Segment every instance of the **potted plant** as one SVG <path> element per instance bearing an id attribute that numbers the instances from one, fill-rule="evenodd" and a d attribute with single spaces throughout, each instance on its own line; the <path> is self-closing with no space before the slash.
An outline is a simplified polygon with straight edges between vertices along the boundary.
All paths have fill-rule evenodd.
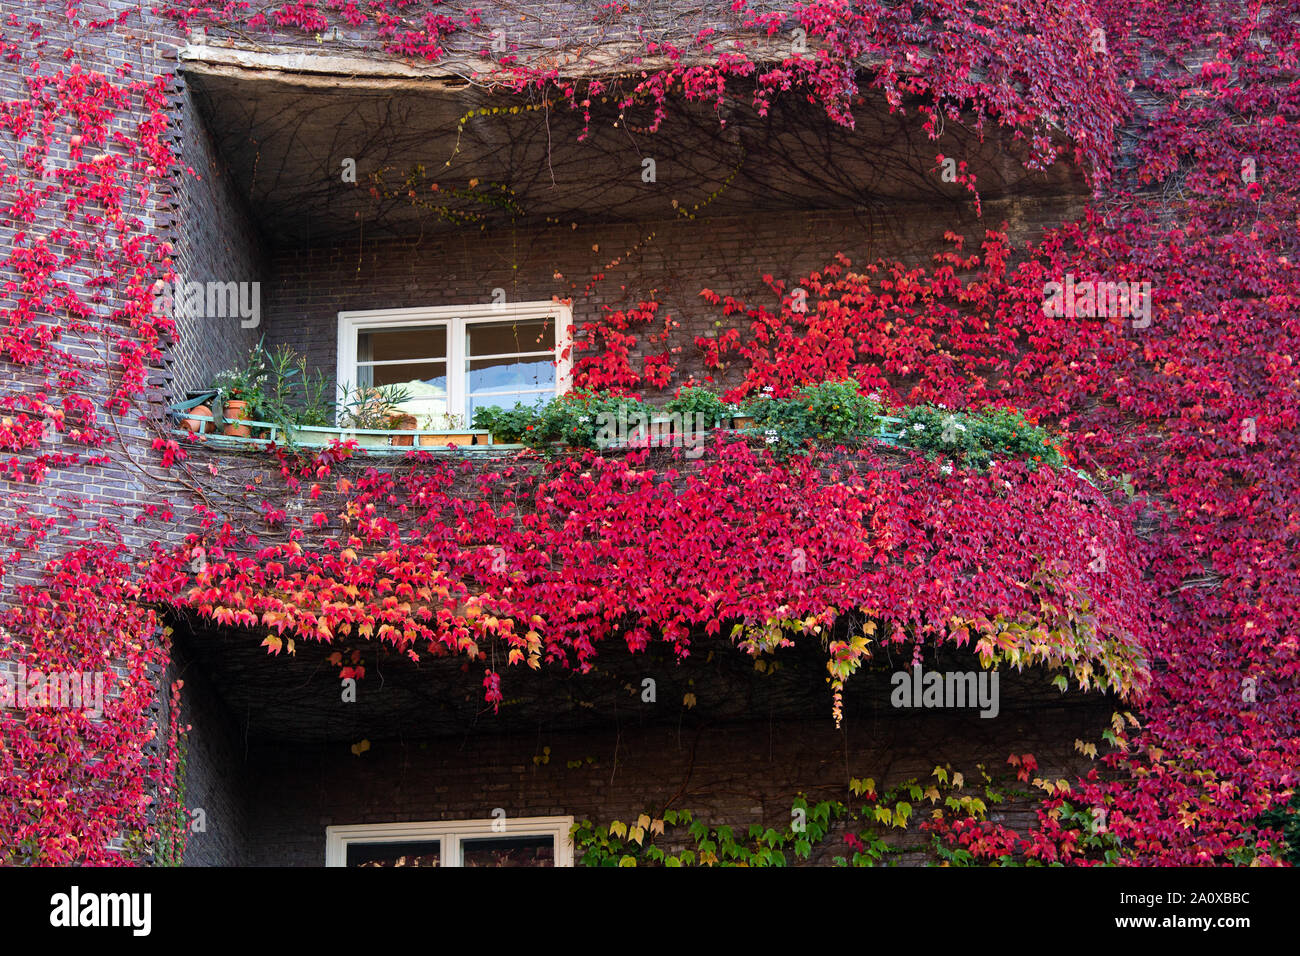
<path id="1" fill-rule="evenodd" d="M 432 414 L 426 417 L 424 428 L 427 432 L 420 435 L 419 444 L 423 447 L 469 446 L 475 444 L 476 435 L 473 431 L 465 428 L 463 416 L 455 414 Z"/>
<path id="2" fill-rule="evenodd" d="M 390 416 L 388 428 L 395 430 L 414 432 L 418 426 L 418 420 L 416 416 L 410 414 L 403 413 Z M 390 445 L 408 447 L 414 445 L 415 435 L 393 435 L 390 440 Z"/>
<path id="3" fill-rule="evenodd" d="M 700 425 L 706 430 L 730 425 L 735 411 L 734 406 L 722 400 L 716 393 L 705 388 L 687 384 L 679 389 L 674 396 L 665 406 L 666 410 L 680 417 L 680 427 L 687 435 L 694 433 Z"/>
<path id="4" fill-rule="evenodd" d="M 745 412 L 752 416 L 753 426 L 762 430 L 767 444 L 777 446 L 781 454 L 804 450 L 811 445 L 858 444 L 871 439 L 879 430 L 879 417 L 884 411 L 878 399 L 860 393 L 858 383 L 850 378 L 842 381 L 828 381 L 796 388 L 788 398 L 776 399 L 769 397 L 758 399 L 746 405 Z"/>
<path id="5" fill-rule="evenodd" d="M 250 360 L 250 367 L 261 367 L 264 378 L 261 389 L 261 399 L 254 412 L 258 420 L 278 425 L 287 443 L 292 444 L 305 433 L 313 438 L 312 430 L 330 428 L 334 423 L 335 408 L 328 396 L 334 387 L 323 371 L 308 372 L 306 357 L 299 356 L 291 347 L 282 344 L 268 354 L 259 341 Z"/>
<path id="6" fill-rule="evenodd" d="M 680 414 L 684 421 L 695 422 L 697 413 L 702 415 L 707 428 L 716 428 L 728 421 L 733 416 L 733 406 L 723 400 L 715 393 L 702 387 L 687 385 L 678 389 L 673 398 L 666 403 L 665 407 L 668 412 Z"/>
<path id="7" fill-rule="evenodd" d="M 536 426 L 528 432 L 527 442 L 538 445 L 550 443 L 570 453 L 593 449 L 602 450 L 618 437 L 633 429 L 633 435 L 642 435 L 640 424 L 650 420 L 649 409 L 637 396 L 616 394 L 605 390 L 592 392 L 575 390 L 557 398 L 539 411 Z"/>
<path id="8" fill-rule="evenodd" d="M 402 418 L 404 414 L 398 406 L 409 399 L 409 393 L 403 386 L 393 385 L 351 388 L 345 384 L 340 404 L 343 410 L 342 422 L 345 428 L 358 429 L 356 433 L 345 433 L 343 437 L 355 441 L 363 447 L 386 447 L 394 436 L 369 433 L 379 431 L 392 431 L 394 420 Z"/>
<path id="9" fill-rule="evenodd" d="M 233 437 L 247 438 L 252 436 L 251 427 L 242 423 L 253 418 L 251 410 L 261 403 L 264 372 L 259 369 L 250 368 L 239 370 L 226 370 L 218 373 L 212 381 L 220 404 L 220 415 L 227 423 L 223 429 L 223 434 Z"/>
<path id="10" fill-rule="evenodd" d="M 216 432 L 216 420 L 212 408 L 205 402 L 197 405 L 190 409 L 188 416 L 182 419 L 182 425 L 188 432 L 202 434 Z"/>
<path id="11" fill-rule="evenodd" d="M 737 409 L 730 419 L 730 424 L 733 429 L 745 429 L 753 426 L 755 421 L 753 416 L 746 408 L 742 407 Z"/>
<path id="12" fill-rule="evenodd" d="M 539 423 L 539 414 L 536 407 L 525 406 L 517 402 L 511 410 L 494 406 L 482 407 L 475 410 L 472 425 L 475 430 L 490 432 L 488 444 L 521 444 L 534 442 L 533 434 L 537 431 Z"/>
<path id="13" fill-rule="evenodd" d="M 757 423 L 755 412 L 763 410 L 773 399 L 773 387 L 769 385 L 764 387 L 761 393 L 733 407 L 730 424 L 733 429 L 742 429 L 754 427 Z"/>

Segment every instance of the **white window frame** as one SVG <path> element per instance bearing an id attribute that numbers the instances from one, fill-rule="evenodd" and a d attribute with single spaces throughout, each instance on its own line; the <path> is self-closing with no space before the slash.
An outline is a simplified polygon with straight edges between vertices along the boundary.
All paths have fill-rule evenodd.
<path id="1" fill-rule="evenodd" d="M 554 867 L 572 867 L 574 852 L 571 830 L 575 819 L 571 816 L 548 816 L 544 817 L 497 818 L 401 823 L 343 825 L 326 827 L 326 867 L 346 867 L 348 844 L 399 843 L 427 840 L 440 840 L 439 867 L 463 867 L 463 841 L 467 839 L 531 836 L 552 836 L 554 840 Z"/>
<path id="2" fill-rule="evenodd" d="M 555 341 L 556 395 L 564 394 L 572 385 L 572 307 L 552 300 L 510 303 L 494 303 L 378 310 L 342 311 L 338 312 L 337 390 L 340 397 L 345 384 L 355 385 L 357 381 L 357 341 L 359 332 L 427 325 L 444 325 L 447 330 L 447 404 L 449 413 L 467 416 L 468 396 L 464 329 L 469 325 L 513 319 L 519 321 L 553 320 Z"/>

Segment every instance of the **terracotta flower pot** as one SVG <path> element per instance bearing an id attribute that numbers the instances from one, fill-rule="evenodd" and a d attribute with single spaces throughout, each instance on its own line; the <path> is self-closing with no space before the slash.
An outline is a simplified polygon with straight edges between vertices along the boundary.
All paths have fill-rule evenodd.
<path id="1" fill-rule="evenodd" d="M 210 420 L 205 420 L 195 417 L 188 417 L 183 420 L 182 425 L 187 431 L 194 433 L 211 433 L 215 431 L 215 423 L 212 419 L 213 413 L 211 408 L 205 405 L 199 405 L 190 410 L 190 415 L 195 416 L 206 416 Z"/>
<path id="2" fill-rule="evenodd" d="M 413 431 L 418 427 L 418 422 L 415 416 L 407 415 L 395 419 L 393 423 L 397 429 L 404 431 Z M 414 446 L 415 435 L 394 435 L 390 440 L 390 444 L 394 446 Z"/>
<path id="3" fill-rule="evenodd" d="M 247 401 L 232 399 L 224 402 L 223 413 L 228 422 L 223 429 L 223 434 L 232 437 L 246 438 L 251 437 L 252 431 L 250 426 L 234 423 L 246 420 L 249 418 Z"/>

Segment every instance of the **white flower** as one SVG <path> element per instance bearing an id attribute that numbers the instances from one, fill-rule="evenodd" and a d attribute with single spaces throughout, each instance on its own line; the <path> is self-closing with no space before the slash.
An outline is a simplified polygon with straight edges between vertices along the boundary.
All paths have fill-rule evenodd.
<path id="1" fill-rule="evenodd" d="M 967 429 L 963 424 L 957 423 L 954 426 L 957 430 L 965 432 Z"/>
<path id="2" fill-rule="evenodd" d="M 951 474 L 953 469 L 951 465 L 946 464 L 941 467 L 941 472 L 946 475 L 947 474 Z"/>
<path id="3" fill-rule="evenodd" d="M 765 439 L 766 443 L 770 444 L 774 443 L 778 441 L 777 437 L 773 435 L 768 435 Z"/>
<path id="4" fill-rule="evenodd" d="M 917 424 L 913 426 L 913 431 L 919 432 L 924 430 L 924 424 Z"/>
<path id="5" fill-rule="evenodd" d="M 579 417 L 578 421 L 582 423 L 590 422 L 590 416 L 585 415 Z"/>

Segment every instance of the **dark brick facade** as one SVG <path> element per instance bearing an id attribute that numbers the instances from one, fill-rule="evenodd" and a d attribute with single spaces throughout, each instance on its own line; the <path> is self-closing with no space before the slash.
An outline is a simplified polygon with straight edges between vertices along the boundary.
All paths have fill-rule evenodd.
<path id="1" fill-rule="evenodd" d="M 802 791 L 810 800 L 848 800 L 848 779 L 872 777 L 882 789 L 912 778 L 933 783 L 934 766 L 948 764 L 975 784 L 981 762 L 991 774 L 1004 774 L 1009 753 L 1034 753 L 1044 775 L 1071 777 L 1087 770 L 1088 761 L 1072 751 L 1075 738 L 1094 739 L 1111 712 L 1103 700 L 1089 706 L 1057 707 L 994 721 L 997 729 L 982 727 L 979 717 L 899 716 L 886 707 L 873 719 L 848 720 L 841 733 L 828 718 L 677 727 L 643 726 L 634 716 L 603 733 L 494 735 L 489 732 L 431 741 L 388 741 L 355 756 L 345 744 L 324 748 L 263 748 L 253 755 L 247 769 L 256 782 L 254 802 L 258 810 L 248 862 L 260 865 L 323 865 L 327 825 L 490 818 L 498 807 L 512 817 L 566 815 L 608 824 L 665 808 L 688 809 L 711 825 L 731 824 L 738 832 L 757 822 L 780 828 L 790 824 L 792 800 Z M 1024 802 L 1011 802 L 993 810 L 992 818 L 1008 825 L 1029 825 L 1035 818 Z M 810 862 L 823 865 L 844 852 L 841 830 L 826 839 Z M 913 845 L 922 837 L 912 828 L 898 837 L 899 846 Z M 928 803 L 916 808 L 919 823 Z"/>
<path id="2" fill-rule="evenodd" d="M 267 343 L 285 343 L 306 354 L 311 364 L 333 375 L 337 360 L 337 315 L 338 311 L 490 303 L 495 288 L 505 289 L 508 301 L 543 301 L 574 296 L 574 329 L 599 316 L 601 308 L 624 309 L 654 298 L 663 304 L 654 326 L 640 328 L 636 356 L 663 352 L 664 344 L 647 344 L 647 335 L 662 332 L 665 314 L 680 325 L 671 331 L 668 347 L 680 347 L 678 379 L 707 374 L 695 339 L 732 326 L 738 320 L 708 306 L 698 295 L 703 288 L 773 308 L 778 302 L 761 278 L 767 273 L 792 285 L 798 278 L 825 266 L 839 250 L 860 266 L 885 256 L 926 265 L 936 250 L 946 248 L 944 233 L 950 230 L 980 240 L 983 230 L 1007 221 L 1013 241 L 1034 236 L 1078 213 L 1078 199 L 1065 197 L 1047 202 L 985 202 L 983 220 L 975 219 L 969 203 L 909 206 L 853 212 L 826 210 L 736 218 L 627 224 L 580 224 L 537 231 L 511 230 L 485 234 L 469 228 L 458 234 L 273 251 L 268 295 Z M 588 295 L 579 295 L 595 274 L 605 274 Z"/>
<path id="3" fill-rule="evenodd" d="M 185 865 L 198 866 L 228 865 L 249 859 L 251 811 L 245 767 L 245 746 L 233 717 L 214 691 L 202 670 L 189 665 L 182 655 L 177 654 L 168 675 L 167 687 L 175 680 L 184 680 L 180 723 L 192 728 L 184 737 L 182 754 L 185 764 L 182 782 L 184 804 L 189 811 L 202 810 L 201 816 L 192 819 L 191 826 L 203 828 L 190 834 L 184 859 Z"/>
<path id="4" fill-rule="evenodd" d="M 247 212 L 246 205 L 236 193 L 197 110 L 191 90 L 183 82 L 173 102 L 183 145 L 183 161 L 196 175 L 184 177 L 178 191 L 175 218 L 178 251 L 175 268 L 185 281 L 262 282 L 264 296 L 266 271 L 261 240 Z M 266 329 L 259 327 L 244 328 L 239 318 L 188 318 L 180 317 L 170 365 L 176 395 L 181 398 L 187 390 L 207 387 L 218 370 L 243 367 L 249 352 Z"/>

